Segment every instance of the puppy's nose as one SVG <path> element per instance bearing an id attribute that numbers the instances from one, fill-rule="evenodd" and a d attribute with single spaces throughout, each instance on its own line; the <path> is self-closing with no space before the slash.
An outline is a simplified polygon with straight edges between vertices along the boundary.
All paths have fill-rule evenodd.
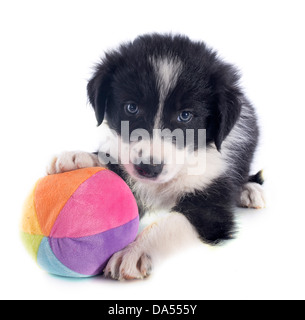
<path id="1" fill-rule="evenodd" d="M 162 171 L 164 166 L 164 164 L 145 164 L 141 162 L 139 165 L 135 165 L 135 168 L 138 174 L 146 178 L 152 179 L 158 177 Z"/>

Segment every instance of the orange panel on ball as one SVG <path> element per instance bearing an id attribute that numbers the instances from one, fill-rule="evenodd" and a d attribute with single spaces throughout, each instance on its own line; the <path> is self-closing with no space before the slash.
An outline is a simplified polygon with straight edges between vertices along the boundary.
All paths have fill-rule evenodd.
<path id="1" fill-rule="evenodd" d="M 86 168 L 80 170 L 47 176 L 39 180 L 35 192 L 35 205 L 38 219 L 43 235 L 49 236 L 53 226 L 59 214 L 66 203 L 81 184 L 93 175 L 98 172 L 106 169 L 102 168 Z"/>

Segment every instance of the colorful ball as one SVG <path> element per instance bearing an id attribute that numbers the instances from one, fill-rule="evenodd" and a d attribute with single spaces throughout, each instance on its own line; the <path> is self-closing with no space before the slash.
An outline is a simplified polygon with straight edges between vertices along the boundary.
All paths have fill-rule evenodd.
<path id="1" fill-rule="evenodd" d="M 65 173 L 47 176 L 38 181 L 26 202 L 22 222 L 22 237 L 25 245 L 41 267 L 50 273 L 68 277 L 89 277 L 101 274 L 111 256 L 122 249 L 135 240 L 138 231 L 139 221 L 138 208 L 134 197 L 129 187 L 120 177 L 111 171 L 103 168 L 87 168 Z"/>

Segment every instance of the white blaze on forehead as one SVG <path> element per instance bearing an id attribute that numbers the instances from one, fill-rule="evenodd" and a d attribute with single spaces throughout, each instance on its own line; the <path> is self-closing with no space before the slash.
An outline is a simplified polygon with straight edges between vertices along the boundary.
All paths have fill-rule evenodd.
<path id="1" fill-rule="evenodd" d="M 159 93 L 159 105 L 157 113 L 155 119 L 155 123 L 154 128 L 160 128 L 161 123 L 161 119 L 164 107 L 164 103 L 166 98 L 176 85 L 178 80 L 178 78 L 182 71 L 183 66 L 181 61 L 176 57 L 165 57 L 163 58 L 152 58 L 151 60 L 156 76 Z"/>

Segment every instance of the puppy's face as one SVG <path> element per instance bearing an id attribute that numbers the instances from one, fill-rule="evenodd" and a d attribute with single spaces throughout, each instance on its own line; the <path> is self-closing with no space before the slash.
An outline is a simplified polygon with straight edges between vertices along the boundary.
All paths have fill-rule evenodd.
<path id="1" fill-rule="evenodd" d="M 127 161 L 121 162 L 125 169 L 133 178 L 151 183 L 165 183 L 171 180 L 188 167 L 205 163 L 200 151 L 216 146 L 219 151 L 223 141 L 232 129 L 240 114 L 240 92 L 237 85 L 238 77 L 233 67 L 218 60 L 215 53 L 210 50 L 202 43 L 195 43 L 184 37 L 178 36 L 174 37 L 170 36 L 153 35 L 140 37 L 132 43 L 121 46 L 119 50 L 106 55 L 105 59 L 98 66 L 96 72 L 88 85 L 88 96 L 95 110 L 96 115 L 99 125 L 106 118 L 110 128 L 116 132 L 120 141 L 120 160 L 123 156 Z M 197 164 L 193 163 L 196 156 Z"/>

